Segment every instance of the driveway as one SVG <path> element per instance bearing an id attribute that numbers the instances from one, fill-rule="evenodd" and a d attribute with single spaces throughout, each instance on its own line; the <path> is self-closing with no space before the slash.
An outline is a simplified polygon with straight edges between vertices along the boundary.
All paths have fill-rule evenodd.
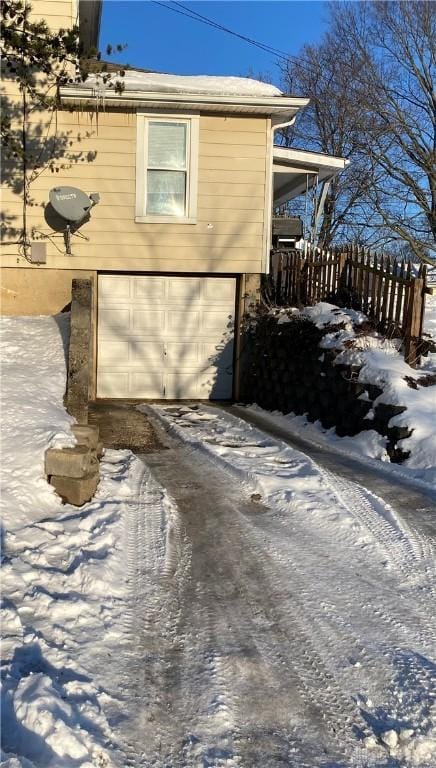
<path id="1" fill-rule="evenodd" d="M 123 729 L 129 765 L 180 768 L 184 766 L 281 766 L 294 767 L 378 765 L 431 765 L 436 753 L 436 733 L 432 713 L 435 669 L 434 550 L 425 530 L 417 534 L 376 497 L 344 477 L 319 472 L 305 456 L 250 428 L 245 445 L 234 436 L 245 432 L 230 416 L 209 408 L 160 408 L 153 410 L 159 440 L 167 448 L 142 456 L 151 474 L 143 486 L 131 520 L 136 532 L 129 558 L 135 562 L 131 604 L 133 627 L 127 677 L 130 703 Z M 241 449 L 262 456 L 262 466 L 276 461 L 275 478 L 283 478 L 282 491 L 260 492 L 253 480 L 237 478 Z M 201 450 L 201 441 L 210 445 L 215 453 Z"/>

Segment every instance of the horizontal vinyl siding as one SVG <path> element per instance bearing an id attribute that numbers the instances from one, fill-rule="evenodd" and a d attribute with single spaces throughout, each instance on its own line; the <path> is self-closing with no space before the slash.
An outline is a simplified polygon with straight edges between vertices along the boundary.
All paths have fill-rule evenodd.
<path id="1" fill-rule="evenodd" d="M 32 8 L 31 17 L 34 21 L 44 20 L 47 24 L 51 31 L 56 32 L 61 29 L 68 30 L 77 23 L 77 19 L 74 15 L 76 10 L 76 4 L 71 0 L 32 0 L 31 4 Z"/>
<path id="2" fill-rule="evenodd" d="M 217 242 L 217 237 L 239 236 L 245 240 L 249 238 L 256 238 L 263 234 L 263 222 L 245 222 L 242 226 L 239 221 L 218 221 L 214 223 L 212 232 L 209 228 L 210 218 L 204 216 L 202 221 L 198 221 L 196 228 L 196 235 L 198 244 L 222 244 Z M 132 213 L 130 208 L 118 208 L 116 214 L 114 208 L 104 209 L 108 217 L 98 219 L 94 216 L 87 225 L 87 232 L 98 237 L 99 242 L 103 242 L 106 234 L 116 233 L 121 236 L 123 234 L 133 234 L 137 237 L 145 238 L 138 230 L 138 225 L 131 221 Z M 185 225 L 173 225 L 170 230 L 165 224 L 157 224 L 152 234 L 148 234 L 145 239 L 149 242 L 158 237 L 164 242 L 181 242 L 188 239 L 191 243 L 191 235 Z M 28 217 L 29 226 L 38 226 L 39 218 L 31 213 Z M 120 216 L 121 209 L 124 215 Z"/>
<path id="3" fill-rule="evenodd" d="M 269 121 L 261 117 L 200 116 L 200 125 L 197 216 L 195 224 L 135 223 L 136 127 L 136 115 L 130 112 L 100 112 L 96 114 L 66 111 L 58 114 L 58 134 L 63 134 L 67 151 L 58 174 L 45 170 L 31 186 L 31 193 L 36 205 L 28 209 L 28 227 L 54 236 L 52 241 L 47 240 L 47 268 L 137 271 L 260 272 L 263 258 L 266 161 L 266 151 Z M 44 220 L 42 204 L 48 201 L 49 189 L 59 185 L 77 186 L 88 193 L 98 192 L 102 201 L 91 211 L 91 220 L 80 228 L 89 241 L 72 236 L 73 257 L 62 256 L 55 247 L 63 249 L 62 236 L 53 232 Z M 4 201 L 7 212 L 19 221 L 22 201 L 6 187 Z M 9 266 L 16 265 L 16 258 L 11 257 Z M 20 258 L 20 265 L 27 266 L 26 262 Z M 39 120 L 33 124 L 37 129 Z"/>
<path id="4" fill-rule="evenodd" d="M 89 270 L 90 259 L 93 261 L 98 260 L 98 267 L 99 271 L 123 272 L 127 270 L 133 272 L 163 272 L 180 273 L 233 274 L 248 273 L 252 271 L 252 267 L 255 256 L 244 251 L 240 254 L 230 254 L 231 258 L 225 258 L 221 252 L 214 259 L 207 251 L 203 256 L 203 268 L 199 270 L 199 259 L 192 257 L 192 250 L 176 259 L 172 259 L 170 265 L 167 260 L 168 254 L 154 258 L 132 257 L 130 248 L 120 246 L 118 257 L 101 257 L 101 248 L 97 254 L 94 247 L 85 255 L 77 253 L 69 259 L 68 268 L 78 270 Z M 66 269 L 65 257 L 54 255 L 51 260 L 51 269 Z M 128 269 L 123 265 L 128 257 Z M 122 262 L 120 267 L 120 258 Z"/>

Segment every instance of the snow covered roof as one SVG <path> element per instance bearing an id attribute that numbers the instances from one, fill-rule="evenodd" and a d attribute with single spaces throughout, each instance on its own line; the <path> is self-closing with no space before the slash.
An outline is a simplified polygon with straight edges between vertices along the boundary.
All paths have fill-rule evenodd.
<path id="1" fill-rule="evenodd" d="M 123 78 L 118 78 L 123 84 L 125 92 L 137 91 L 144 92 L 215 95 L 227 96 L 231 95 L 244 96 L 281 96 L 282 92 L 277 87 L 251 78 L 239 77 L 192 75 L 187 76 L 181 75 L 147 72 L 135 70 L 126 70 Z M 102 86 L 101 77 L 90 75 L 83 85 L 86 88 L 98 91 L 103 87 L 107 93 L 108 87 Z M 115 74 L 112 79 L 117 79 Z"/>
<path id="2" fill-rule="evenodd" d="M 124 88 L 121 94 L 116 92 L 113 86 L 103 83 L 101 75 L 90 75 L 84 83 L 74 83 L 61 88 L 61 95 L 63 102 L 71 104 L 81 104 L 98 99 L 102 104 L 112 104 L 129 107 L 143 105 L 149 107 L 169 107 L 179 109 L 211 109 L 215 111 L 228 111 L 254 113 L 269 115 L 277 115 L 278 119 L 284 121 L 291 118 L 299 109 L 307 105 L 309 100 L 305 98 L 286 96 L 275 86 L 249 78 L 239 77 L 195 75 L 187 76 L 131 70 L 126 70 L 122 81 Z M 115 73 L 111 78 L 113 83 L 117 79 Z"/>

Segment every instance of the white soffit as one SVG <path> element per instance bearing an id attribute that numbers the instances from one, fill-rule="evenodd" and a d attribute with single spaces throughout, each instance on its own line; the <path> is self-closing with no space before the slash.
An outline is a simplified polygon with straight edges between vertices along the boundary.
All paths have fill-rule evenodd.
<path id="1" fill-rule="evenodd" d="M 329 180 L 346 167 L 350 161 L 344 158 L 318 153 L 290 148 L 274 147 L 273 152 L 274 194 L 274 205 L 281 205 L 305 192 L 307 186 L 312 187 L 317 181 L 321 182 Z"/>

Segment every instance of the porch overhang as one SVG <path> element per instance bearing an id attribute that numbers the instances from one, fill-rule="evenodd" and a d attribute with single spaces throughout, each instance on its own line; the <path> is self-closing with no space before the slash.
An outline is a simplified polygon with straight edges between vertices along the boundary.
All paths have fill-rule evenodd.
<path id="1" fill-rule="evenodd" d="M 274 146 L 273 151 L 273 171 L 274 183 L 273 206 L 277 207 L 284 204 L 305 192 L 307 188 L 319 183 L 328 182 L 348 165 L 350 161 L 345 158 L 307 151 Z"/>

